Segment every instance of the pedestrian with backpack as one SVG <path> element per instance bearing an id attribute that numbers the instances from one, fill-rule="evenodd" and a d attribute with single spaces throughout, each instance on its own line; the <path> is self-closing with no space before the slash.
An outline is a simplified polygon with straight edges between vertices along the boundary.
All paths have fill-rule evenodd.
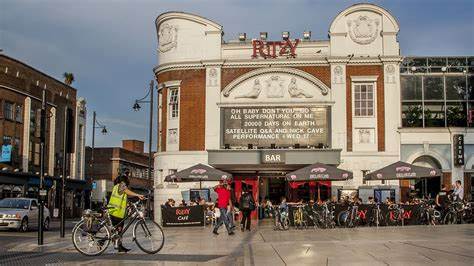
<path id="1" fill-rule="evenodd" d="M 244 188 L 244 191 L 240 198 L 240 208 L 243 214 L 241 222 L 241 229 L 242 233 L 245 229 L 249 231 L 250 231 L 251 218 L 250 216 L 252 211 L 255 210 L 256 205 L 251 192 L 246 188 Z"/>

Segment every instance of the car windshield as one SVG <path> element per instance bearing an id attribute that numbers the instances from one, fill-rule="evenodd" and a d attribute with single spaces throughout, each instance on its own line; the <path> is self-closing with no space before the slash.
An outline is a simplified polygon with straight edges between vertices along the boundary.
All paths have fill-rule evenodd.
<path id="1" fill-rule="evenodd" d="M 24 209 L 28 209 L 30 201 L 29 200 L 21 199 L 7 199 L 9 198 L 0 200 L 0 208 L 7 208 Z"/>

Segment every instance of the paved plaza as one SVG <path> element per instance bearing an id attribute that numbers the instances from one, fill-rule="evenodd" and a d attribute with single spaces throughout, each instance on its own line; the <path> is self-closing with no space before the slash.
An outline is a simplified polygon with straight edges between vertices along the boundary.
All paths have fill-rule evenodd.
<path id="1" fill-rule="evenodd" d="M 159 254 L 149 255 L 143 253 L 127 238 L 124 245 L 133 249 L 129 254 L 117 254 L 110 246 L 104 255 L 97 257 L 87 257 L 76 252 L 68 235 L 60 240 L 58 232 L 46 232 L 45 246 L 38 248 L 36 244 L 36 231 L 24 234 L 15 232 L 0 232 L 0 265 L 45 265 L 52 264 L 75 265 L 198 265 L 206 264 L 221 265 L 369 265 L 474 265 L 474 225 L 457 225 L 432 227 L 420 226 L 369 228 L 319 230 L 303 230 L 273 231 L 270 225 L 263 225 L 249 233 L 236 232 L 235 236 L 227 236 L 222 227 L 220 236 L 212 236 L 210 227 L 165 228 L 166 239 L 165 246 Z"/>

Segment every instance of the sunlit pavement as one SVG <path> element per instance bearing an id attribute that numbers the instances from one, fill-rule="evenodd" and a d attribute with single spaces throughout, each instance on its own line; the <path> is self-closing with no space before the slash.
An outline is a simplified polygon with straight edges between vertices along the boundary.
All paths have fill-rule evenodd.
<path id="1" fill-rule="evenodd" d="M 209 264 L 226 265 L 349 265 L 474 265 L 474 225 L 428 226 L 419 226 L 343 229 L 322 230 L 316 229 L 280 231 L 274 231 L 270 225 L 261 225 L 258 229 L 243 233 L 237 230 L 235 236 L 228 236 L 222 226 L 219 237 L 212 235 L 210 227 L 165 228 L 166 240 L 164 248 L 157 255 L 149 255 L 140 251 L 127 235 L 123 244 L 133 250 L 127 254 L 117 254 L 111 247 L 100 257 L 87 257 L 80 254 L 73 248 L 69 234 L 63 239 L 59 238 L 59 232 L 46 232 L 45 245 L 39 248 L 36 244 L 36 232 L 21 233 L 13 232 L 0 232 L 0 265 L 36 265 L 55 264 L 78 265 L 193 265 Z"/>

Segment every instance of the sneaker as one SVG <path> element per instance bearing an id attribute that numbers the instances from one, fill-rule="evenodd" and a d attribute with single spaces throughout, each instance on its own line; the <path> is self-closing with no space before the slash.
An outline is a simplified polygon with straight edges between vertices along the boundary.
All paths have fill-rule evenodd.
<path id="1" fill-rule="evenodd" d="M 122 252 L 126 253 L 130 251 L 130 249 L 126 248 L 122 245 L 119 245 L 118 250 L 119 253 L 123 253 Z"/>
<path id="2" fill-rule="evenodd" d="M 218 235 L 220 234 L 216 231 L 218 230 L 213 230 L 213 234 Z"/>

